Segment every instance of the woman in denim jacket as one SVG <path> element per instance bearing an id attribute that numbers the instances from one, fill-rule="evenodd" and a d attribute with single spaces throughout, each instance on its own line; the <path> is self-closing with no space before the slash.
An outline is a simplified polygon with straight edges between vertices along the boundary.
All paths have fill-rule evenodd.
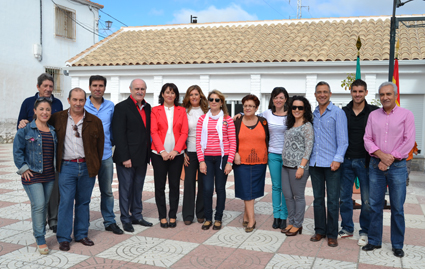
<path id="1" fill-rule="evenodd" d="M 47 124 L 51 114 L 51 101 L 47 98 L 43 97 L 36 100 L 34 107 L 34 120 L 23 129 L 19 129 L 15 137 L 13 145 L 14 162 L 18 169 L 18 174 L 21 175 L 23 186 L 31 202 L 31 212 L 33 227 L 33 231 L 40 254 L 49 254 L 49 249 L 46 244 L 45 233 L 47 205 L 49 200 L 55 178 L 55 161 L 57 138 L 53 127 Z"/>

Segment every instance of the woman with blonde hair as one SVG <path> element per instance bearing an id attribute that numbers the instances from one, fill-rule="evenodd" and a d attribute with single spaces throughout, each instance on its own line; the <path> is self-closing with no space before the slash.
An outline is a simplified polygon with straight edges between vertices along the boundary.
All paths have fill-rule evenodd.
<path id="1" fill-rule="evenodd" d="M 200 172 L 204 174 L 203 178 L 204 182 L 204 212 L 206 220 L 202 226 L 202 230 L 208 230 L 212 225 L 212 200 L 215 183 L 217 198 L 214 227 L 213 230 L 220 230 L 222 226 L 222 219 L 225 206 L 226 194 L 225 188 L 228 174 L 232 171 L 232 167 L 236 149 L 236 140 L 234 123 L 232 119 L 228 114 L 224 96 L 219 90 L 214 90 L 208 94 L 208 101 L 210 109 L 207 114 L 200 116 L 197 124 L 196 133 L 196 147 L 198 159 L 200 163 Z"/>
<path id="2" fill-rule="evenodd" d="M 192 85 L 187 90 L 183 102 L 183 107 L 186 108 L 189 130 L 187 142 L 187 147 L 184 159 L 184 169 L 185 173 L 184 184 L 184 190 L 182 214 L 183 219 L 185 224 L 188 225 L 192 224 L 196 212 L 197 219 L 198 223 L 204 223 L 203 179 L 203 176 L 199 169 L 199 163 L 196 151 L 196 128 L 199 117 L 208 112 L 208 103 L 206 98 L 201 89 L 198 85 Z M 198 188 L 196 191 L 196 180 L 198 183 Z M 198 174 L 198 180 L 195 179 Z M 195 210 L 195 204 L 196 206 L 196 211 Z"/>

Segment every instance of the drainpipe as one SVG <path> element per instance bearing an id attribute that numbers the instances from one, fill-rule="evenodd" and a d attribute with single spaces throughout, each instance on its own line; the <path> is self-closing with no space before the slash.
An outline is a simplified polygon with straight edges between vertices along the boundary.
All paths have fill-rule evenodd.
<path id="1" fill-rule="evenodd" d="M 42 49 L 42 0 L 40 0 L 40 46 Z M 42 60 L 42 51 L 41 54 L 39 58 L 40 63 Z"/>
<path id="2" fill-rule="evenodd" d="M 88 6 L 90 11 L 93 13 L 93 44 L 97 43 L 96 42 L 96 33 L 95 35 L 96 31 L 96 16 L 94 11 L 93 10 L 92 6 Z"/>

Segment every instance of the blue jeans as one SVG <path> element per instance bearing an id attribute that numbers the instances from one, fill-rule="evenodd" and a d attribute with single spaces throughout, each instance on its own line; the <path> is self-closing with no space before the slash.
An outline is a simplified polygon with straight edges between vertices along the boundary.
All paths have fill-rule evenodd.
<path id="1" fill-rule="evenodd" d="M 314 205 L 314 216 L 315 232 L 316 234 L 325 235 L 329 238 L 336 239 L 338 235 L 339 200 L 340 196 L 340 173 L 341 169 L 332 172 L 330 167 L 310 167 L 310 172 L 314 198 L 313 207 Z M 325 188 L 327 191 L 327 213 L 325 206 Z"/>
<path id="2" fill-rule="evenodd" d="M 112 190 L 113 172 L 113 161 L 111 156 L 110 158 L 103 160 L 99 171 L 98 176 L 99 187 L 101 194 L 101 213 L 104 220 L 104 226 L 107 227 L 112 224 L 116 223 L 115 220 L 115 214 L 113 210 L 114 206 L 114 198 Z"/>
<path id="3" fill-rule="evenodd" d="M 342 218 L 341 226 L 342 230 L 349 233 L 353 233 L 354 229 L 353 216 L 353 205 L 352 198 L 353 186 L 355 178 L 358 177 L 360 184 L 361 198 L 361 202 L 360 225 L 361 229 L 359 232 L 360 235 L 367 235 L 368 233 L 370 222 L 370 214 L 369 191 L 369 168 L 365 166 L 365 158 L 357 158 L 353 159 L 349 158 L 345 158 L 343 163 L 341 165 L 341 171 L 342 175 L 341 177 L 340 210 L 341 220 Z"/>
<path id="4" fill-rule="evenodd" d="M 27 194 L 30 200 L 31 204 L 31 214 L 33 230 L 33 234 L 36 240 L 37 245 L 41 245 L 46 244 L 45 236 L 46 232 L 45 226 L 46 228 L 47 207 L 53 187 L 54 181 L 42 183 L 36 183 L 28 185 L 22 185 Z"/>
<path id="5" fill-rule="evenodd" d="M 282 182 L 281 178 L 282 168 L 282 154 L 268 153 L 268 161 L 269 169 L 271 177 L 272 185 L 272 198 L 273 212 L 274 218 L 287 219 L 288 213 L 286 202 L 282 189 Z"/>
<path id="6" fill-rule="evenodd" d="M 370 244 L 375 245 L 382 245 L 383 216 L 383 212 L 385 197 L 386 187 L 388 184 L 391 208 L 391 239 L 392 247 L 396 249 L 403 249 L 405 228 L 404 209 L 403 208 L 406 196 L 406 182 L 407 176 L 406 161 L 404 160 L 393 163 L 388 171 L 382 171 L 378 169 L 379 160 L 375 158 L 371 158 L 369 169 L 370 173 L 370 195 L 371 217 L 371 223 L 369 229 L 368 239 Z"/>
<path id="7" fill-rule="evenodd" d="M 59 183 L 60 199 L 58 219 L 57 236 L 58 243 L 65 241 L 71 242 L 71 236 L 73 225 L 73 216 L 74 200 L 75 202 L 74 236 L 75 241 L 80 240 L 88 236 L 88 232 L 90 216 L 89 206 L 93 189 L 95 182 L 95 177 L 89 177 L 86 163 L 78 163 L 66 161 L 63 161 L 60 174 L 59 175 Z"/>
<path id="8" fill-rule="evenodd" d="M 214 182 L 217 195 L 216 209 L 215 216 L 215 220 L 222 221 L 223 212 L 225 208 L 226 194 L 226 189 L 227 175 L 224 174 L 224 171 L 228 156 L 226 155 L 222 157 L 220 156 L 207 156 L 206 155 L 204 159 L 207 167 L 207 174 L 203 176 L 204 182 L 204 211 L 205 217 L 207 221 L 212 221 L 212 203 L 214 188 Z M 222 169 L 220 169 L 220 164 L 222 161 Z"/>

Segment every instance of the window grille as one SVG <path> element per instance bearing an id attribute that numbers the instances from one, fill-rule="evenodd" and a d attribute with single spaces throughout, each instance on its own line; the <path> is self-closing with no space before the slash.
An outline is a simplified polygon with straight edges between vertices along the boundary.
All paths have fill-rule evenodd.
<path id="1" fill-rule="evenodd" d="M 61 70 L 60 68 L 56 68 L 48 67 L 49 68 L 45 68 L 45 72 L 53 77 L 54 81 L 54 87 L 53 94 L 58 97 L 60 97 L 62 96 L 61 83 Z"/>

